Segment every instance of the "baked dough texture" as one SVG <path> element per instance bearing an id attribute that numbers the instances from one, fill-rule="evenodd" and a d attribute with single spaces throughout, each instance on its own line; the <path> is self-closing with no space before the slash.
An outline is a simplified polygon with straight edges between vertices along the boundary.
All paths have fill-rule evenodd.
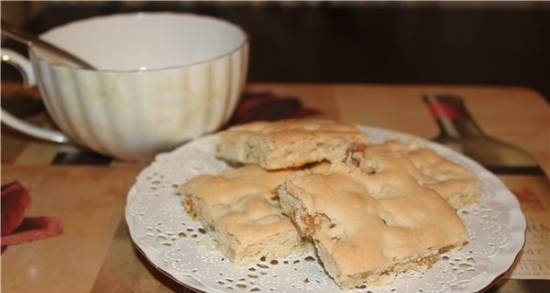
<path id="1" fill-rule="evenodd" d="M 429 268 L 444 251 L 461 248 L 468 240 L 466 229 L 454 210 L 478 203 L 480 196 L 480 182 L 462 166 L 446 159 L 433 150 L 419 147 L 415 142 L 404 143 L 391 141 L 376 145 L 365 145 L 365 136 L 355 126 L 332 121 L 303 119 L 274 122 L 257 122 L 231 128 L 221 134 L 221 139 L 217 146 L 216 156 L 227 161 L 247 165 L 214 175 L 200 175 L 182 185 L 181 190 L 184 206 L 189 214 L 200 221 L 217 242 L 219 248 L 233 263 L 243 265 L 265 257 L 271 259 L 302 253 L 313 245 L 326 271 L 341 288 L 348 289 L 364 284 L 382 284 L 392 281 L 396 273 L 411 269 L 422 270 Z"/>
<path id="2" fill-rule="evenodd" d="M 348 153 L 348 162 L 352 161 L 368 172 L 375 172 L 380 169 L 389 168 L 404 168 L 416 178 L 422 185 L 433 189 L 439 193 L 454 209 L 459 209 L 467 207 L 479 202 L 481 193 L 481 187 L 479 181 L 468 171 L 463 167 L 447 159 L 430 149 L 420 147 L 416 142 L 412 141 L 405 143 L 394 141 L 389 141 L 381 144 L 364 146 L 355 146 L 353 151 Z M 388 154 L 393 154 L 406 156 L 415 168 L 400 165 L 395 165 L 396 161 L 388 160 Z"/>
<path id="3" fill-rule="evenodd" d="M 221 133 L 221 140 L 217 147 L 216 156 L 227 161 L 246 164 L 259 164 L 263 169 L 271 170 L 300 167 L 312 163 L 323 161 L 342 161 L 351 143 L 362 143 L 365 139 L 365 135 L 357 129 L 354 125 L 339 123 L 329 120 L 300 119 L 296 120 L 287 120 L 275 122 L 257 122 L 233 127 Z"/>
<path id="4" fill-rule="evenodd" d="M 332 165 L 329 171 L 316 173 L 304 172 L 293 175 L 277 189 L 284 213 L 289 214 L 302 236 L 312 239 L 324 268 L 340 287 L 347 289 L 358 286 L 365 282 L 369 284 L 380 284 L 392 281 L 395 273 L 412 269 L 421 270 L 426 269 L 437 260 L 437 255 L 447 250 L 462 247 L 467 241 L 468 237 L 465 227 L 455 212 L 436 191 L 421 185 L 407 170 L 415 168 L 407 157 L 397 153 L 391 153 L 384 159 L 392 162 L 400 168 L 383 168 L 371 173 L 366 173 L 359 168 L 349 166 L 342 163 Z"/>
<path id="5" fill-rule="evenodd" d="M 258 260 L 262 257 L 273 259 L 303 252 L 308 246 L 301 238 L 288 217 L 282 214 L 275 190 L 276 186 L 284 182 L 292 172 L 288 171 L 268 172 L 253 164 L 236 169 L 232 169 L 216 175 L 201 175 L 193 178 L 181 187 L 181 191 L 184 205 L 188 213 L 202 222 L 205 228 L 215 239 L 219 248 L 233 263 L 242 265 Z"/>

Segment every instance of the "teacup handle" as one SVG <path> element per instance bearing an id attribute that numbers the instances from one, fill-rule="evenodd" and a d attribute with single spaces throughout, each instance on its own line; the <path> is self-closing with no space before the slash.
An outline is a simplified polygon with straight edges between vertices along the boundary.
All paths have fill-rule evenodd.
<path id="1" fill-rule="evenodd" d="M 60 143 L 64 143 L 68 141 L 68 138 L 61 132 L 33 125 L 18 118 L 1 108 L 1 121 L 14 129 L 26 134 L 37 138 Z M 24 83 L 27 86 L 32 86 L 36 84 L 35 76 L 33 71 L 31 62 L 27 58 L 16 52 L 10 49 L 2 48 L 1 58 L 2 62 L 6 62 L 16 67 L 23 77 Z"/>

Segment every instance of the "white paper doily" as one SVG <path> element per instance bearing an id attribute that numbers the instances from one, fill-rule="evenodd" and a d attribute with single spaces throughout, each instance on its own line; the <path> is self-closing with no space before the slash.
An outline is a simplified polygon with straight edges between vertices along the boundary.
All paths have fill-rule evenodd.
<path id="1" fill-rule="evenodd" d="M 212 135 L 194 141 L 171 152 L 158 155 L 153 163 L 141 172 L 128 195 L 125 215 L 131 237 L 137 246 L 154 266 L 186 286 L 207 292 L 312 292 L 319 293 L 340 291 L 336 284 L 326 275 L 314 254 L 296 256 L 285 259 L 270 260 L 260 259 L 255 263 L 242 267 L 232 265 L 215 247 L 213 240 L 205 233 L 200 224 L 189 217 L 182 206 L 177 187 L 194 176 L 205 173 L 215 174 L 229 167 L 225 163 L 214 158 L 213 154 L 218 135 Z M 469 244 L 459 251 L 446 253 L 431 269 L 424 273 L 411 272 L 401 275 L 391 284 L 379 287 L 369 286 L 353 289 L 348 292 L 416 292 L 420 293 L 437 292 L 472 292 L 481 290 L 509 268 L 523 245 L 526 223 L 517 200 L 498 178 L 473 161 L 452 150 L 416 137 L 378 128 L 360 127 L 369 136 L 368 143 L 379 143 L 389 139 L 407 140 L 414 139 L 422 145 L 433 149 L 447 158 L 464 166 L 479 178 L 482 183 L 482 195 L 480 203 L 470 208 L 458 211 L 468 230 Z"/>

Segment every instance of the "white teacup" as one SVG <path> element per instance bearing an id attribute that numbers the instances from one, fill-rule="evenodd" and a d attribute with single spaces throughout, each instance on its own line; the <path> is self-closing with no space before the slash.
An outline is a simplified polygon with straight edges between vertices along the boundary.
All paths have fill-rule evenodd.
<path id="1" fill-rule="evenodd" d="M 186 14 L 160 13 L 138 13 L 97 17 L 67 24 L 44 33 L 40 37 L 92 64 L 98 70 L 85 70 L 72 67 L 34 47 L 29 48 L 30 61 L 13 51 L 2 48 L 2 60 L 14 63 L 22 72 L 29 85 L 36 83 L 49 113 L 63 133 L 37 127 L 20 120 L 2 110 L 2 121 L 14 128 L 35 137 L 60 142 L 72 141 L 103 154 L 130 161 L 150 159 L 157 152 L 169 150 L 186 141 L 216 130 L 228 120 L 233 112 L 245 84 L 248 62 L 248 39 L 246 33 L 235 25 L 215 18 Z"/>

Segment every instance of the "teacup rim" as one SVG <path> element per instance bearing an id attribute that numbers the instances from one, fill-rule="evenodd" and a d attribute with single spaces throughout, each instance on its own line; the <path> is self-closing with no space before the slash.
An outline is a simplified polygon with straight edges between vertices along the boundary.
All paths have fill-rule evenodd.
<path id="1" fill-rule="evenodd" d="M 247 46 L 250 42 L 249 34 L 240 26 L 234 23 L 224 19 L 212 16 L 193 13 L 167 12 L 155 12 L 139 11 L 137 12 L 118 13 L 108 14 L 104 14 L 72 21 L 52 28 L 40 34 L 39 37 L 52 31 L 58 29 L 81 22 L 89 21 L 96 19 L 122 16 L 159 15 L 166 15 L 187 16 L 203 18 L 207 18 L 216 21 L 222 22 L 237 29 L 241 33 L 243 34 L 244 39 L 239 45 L 225 53 L 219 55 L 208 59 L 189 63 L 158 68 L 147 69 L 136 68 L 138 69 L 92 69 L 76 67 L 55 63 L 40 57 L 32 51 L 35 49 L 31 43 L 28 47 L 29 56 L 41 63 L 45 63 L 54 68 L 63 68 L 69 70 L 83 72 L 120 73 L 140 73 L 155 72 L 167 70 L 175 70 L 213 62 L 231 55 Z"/>

